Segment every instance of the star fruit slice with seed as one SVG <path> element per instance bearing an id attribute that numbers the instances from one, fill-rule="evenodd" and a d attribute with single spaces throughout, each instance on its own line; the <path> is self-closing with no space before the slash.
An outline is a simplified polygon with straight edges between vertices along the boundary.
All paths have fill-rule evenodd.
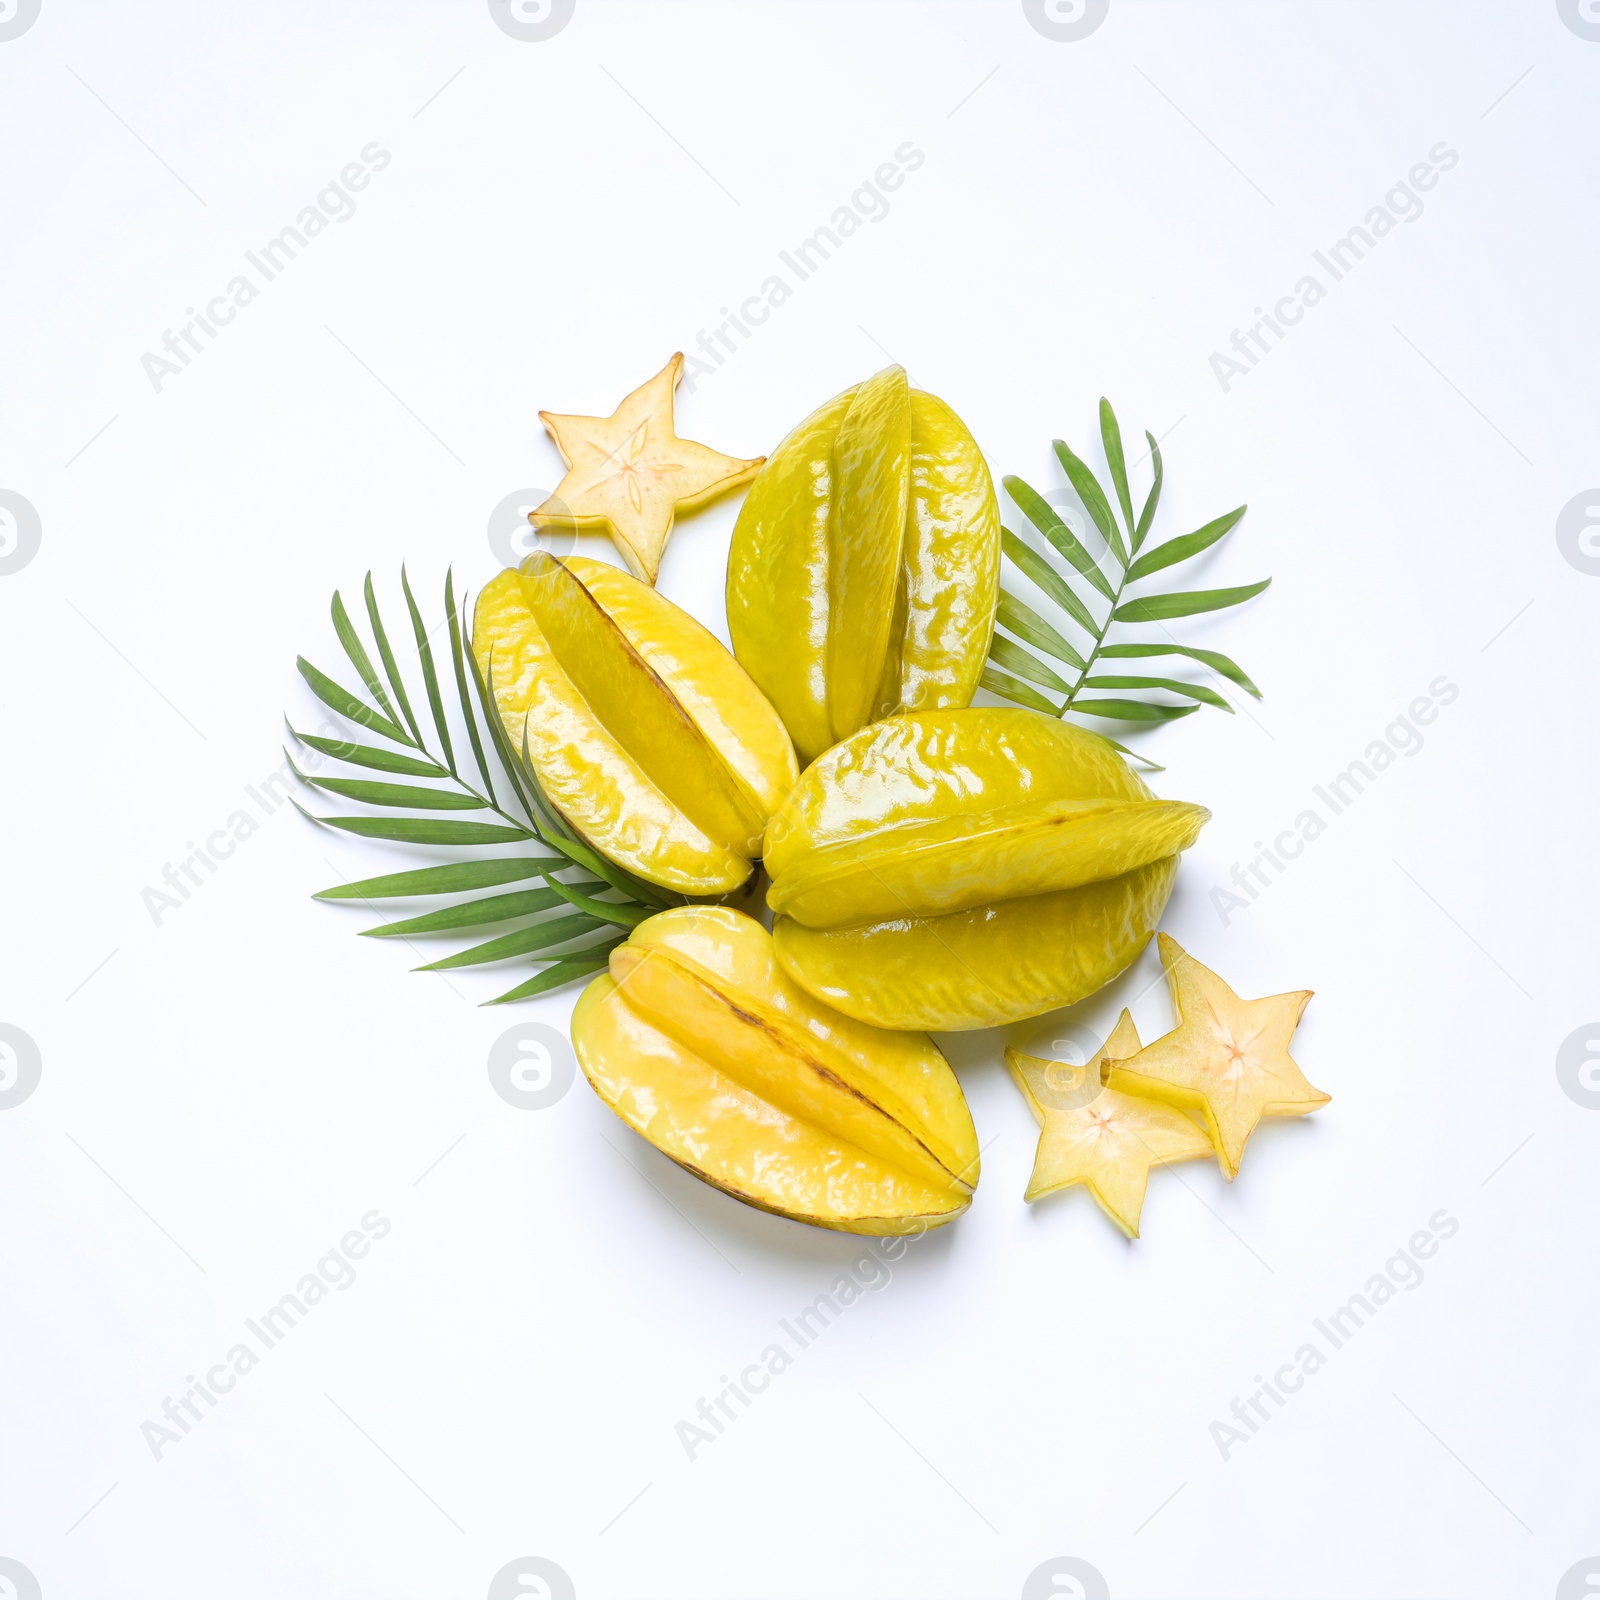
<path id="1" fill-rule="evenodd" d="M 1084 1104 L 1077 1078 L 1063 1082 L 1063 1064 L 1007 1049 L 1007 1064 L 1041 1128 L 1034 1168 L 1024 1199 L 1030 1202 L 1071 1186 L 1084 1185 L 1102 1209 L 1129 1238 L 1136 1238 L 1151 1167 L 1212 1156 L 1211 1139 L 1188 1115 L 1161 1101 L 1102 1085 L 1114 1057 L 1136 1055 L 1141 1043 L 1129 1012 L 1124 1010 L 1115 1028 L 1087 1066 L 1066 1069 L 1075 1074 L 1092 1073 L 1102 1084 L 1096 1097 Z"/>
<path id="2" fill-rule="evenodd" d="M 1296 991 L 1254 1000 L 1242 1000 L 1214 973 L 1187 954 L 1176 942 L 1164 933 L 1157 938 L 1178 1021 L 1176 1029 L 1128 1058 L 1111 1060 L 1110 1087 L 1156 1099 L 1203 1116 L 1222 1170 L 1230 1181 L 1236 1176 L 1245 1144 L 1263 1116 L 1302 1116 L 1329 1102 L 1330 1096 L 1311 1086 L 1287 1050 L 1312 991 Z"/>
<path id="3" fill-rule="evenodd" d="M 766 458 L 737 459 L 675 434 L 674 393 L 684 368 L 684 357 L 677 352 L 659 374 L 628 395 L 609 417 L 539 413 L 569 469 L 553 495 L 529 516 L 534 525 L 607 531 L 636 576 L 653 586 L 677 512 L 690 510 L 754 477 Z"/>

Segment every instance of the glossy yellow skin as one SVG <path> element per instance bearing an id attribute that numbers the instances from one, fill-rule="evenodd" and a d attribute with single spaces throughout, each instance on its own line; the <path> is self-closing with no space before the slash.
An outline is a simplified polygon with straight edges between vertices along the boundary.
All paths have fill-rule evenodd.
<path id="1" fill-rule="evenodd" d="M 829 401 L 787 437 L 754 480 L 735 528 L 728 565 L 727 610 L 735 654 L 779 710 L 805 765 L 871 720 L 900 711 L 967 706 L 976 688 L 989 645 L 998 590 L 999 516 L 992 482 L 978 447 L 958 417 L 938 398 L 909 388 L 902 368 L 892 367 Z"/>
<path id="2" fill-rule="evenodd" d="M 1104 739 L 1027 709 L 975 708 L 903 715 L 864 729 L 810 766 L 768 825 L 765 853 L 778 958 L 797 982 L 847 1014 L 880 1027 L 960 1031 L 1017 1020 L 1084 998 L 1124 969 L 1144 947 L 1171 893 L 1179 853 L 1191 844 L 1210 814 L 1199 806 L 1158 800 Z"/>
<path id="3" fill-rule="evenodd" d="M 794 751 L 777 713 L 726 649 L 701 625 L 646 584 L 605 563 L 572 556 L 563 563 L 541 553 L 496 577 L 479 595 L 472 643 L 481 670 L 492 678 L 495 700 L 513 750 L 521 751 L 525 731 L 530 760 L 551 803 L 592 846 L 640 878 L 689 895 L 734 891 L 749 877 L 767 819 L 792 786 L 797 773 Z"/>
<path id="4" fill-rule="evenodd" d="M 785 969 L 812 992 L 847 1014 L 880 1027 L 962 1032 L 1024 1019 L 1089 997 L 1120 973 L 1142 952 L 1169 899 L 1176 875 L 1176 856 L 1125 875 L 1074 889 L 993 904 L 935 917 L 903 917 L 846 929 L 814 930 L 787 918 L 775 921 L 775 947 Z"/>
<path id="5" fill-rule="evenodd" d="M 976 1136 L 962 1091 L 944 1058 L 926 1036 L 869 1029 L 819 1003 L 785 975 L 775 960 L 771 938 L 756 920 L 725 907 L 684 907 L 651 917 L 611 954 L 609 971 L 588 985 L 573 1014 L 572 1035 L 579 1062 L 596 1092 L 621 1119 L 687 1170 L 751 1205 L 826 1228 L 869 1234 L 907 1233 L 950 1221 L 968 1206 L 980 1170 Z"/>

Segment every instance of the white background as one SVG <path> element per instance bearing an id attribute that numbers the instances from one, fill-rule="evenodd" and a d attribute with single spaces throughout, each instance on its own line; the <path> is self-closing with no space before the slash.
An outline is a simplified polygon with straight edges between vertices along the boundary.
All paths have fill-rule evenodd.
<path id="1" fill-rule="evenodd" d="M 1053 42 L 1014 4 L 756 4 L 587 1 L 549 42 L 517 43 L 477 4 L 44 4 L 36 24 L 0 48 L 4 349 L 0 484 L 38 508 L 41 551 L 0 585 L 4 952 L 0 1018 L 38 1043 L 42 1083 L 0 1119 L 0 1547 L 53 1600 L 106 1596 L 478 1597 L 513 1557 L 541 1555 L 595 1597 L 1016 1596 L 1041 1562 L 1072 1555 L 1126 1597 L 1543 1597 L 1598 1548 L 1594 1248 L 1600 1121 L 1557 1082 L 1559 1044 L 1595 1017 L 1596 578 L 1561 557 L 1557 514 L 1596 481 L 1596 43 L 1565 27 L 1554 1 L 1284 5 L 1118 0 L 1090 38 Z M 758 285 L 906 140 L 926 154 L 921 170 L 715 374 L 679 394 L 680 431 L 736 455 L 766 452 L 806 411 L 893 357 L 966 417 L 994 467 L 1054 490 L 1053 435 L 1094 460 L 1097 397 L 1165 438 L 1167 536 L 1247 499 L 1251 512 L 1197 581 L 1275 580 L 1261 601 L 1177 629 L 1238 656 L 1267 693 L 1233 717 L 1209 710 L 1147 736 L 1160 792 L 1211 807 L 1164 925 L 1246 996 L 1314 988 L 1296 1054 L 1331 1106 L 1259 1133 L 1233 1186 L 1200 1164 L 1153 1177 L 1140 1242 L 1126 1244 L 1082 1192 L 1024 1207 L 1035 1132 L 990 1034 L 948 1040 L 986 1149 L 983 1187 L 960 1224 L 917 1246 L 692 1463 L 673 1429 L 853 1260 L 860 1243 L 739 1208 L 628 1135 L 582 1084 L 544 1112 L 506 1105 L 485 1073 L 489 1045 L 521 1017 L 565 1023 L 575 989 L 517 1011 L 477 1009 L 520 971 L 414 976 L 412 951 L 353 935 L 372 915 L 307 899 L 327 883 L 420 858 L 316 830 L 285 806 L 158 926 L 140 896 L 279 765 L 283 710 L 309 715 L 294 655 L 337 667 L 327 597 L 375 568 L 393 623 L 400 560 L 433 608 L 446 563 L 473 589 L 493 573 L 488 510 L 560 470 L 536 410 L 603 412 Z M 158 1463 L 140 1429 L 373 1207 L 393 1222 L 349 1291 L 333 1294 Z M 1259 1434 L 1224 1460 L 1209 1429 L 1442 1207 L 1460 1232 Z M 393 161 L 313 245 L 157 394 L 140 360 L 375 139 Z M 1209 359 L 1444 140 L 1460 162 L 1286 340 L 1225 392 Z M 1443 674 L 1460 696 L 1270 889 L 1225 924 L 1209 896 Z M 718 630 L 731 501 L 679 526 L 660 587 Z M 1154 954 L 1066 1020 L 1099 1032 L 1129 999 L 1147 1039 L 1171 1024 Z"/>

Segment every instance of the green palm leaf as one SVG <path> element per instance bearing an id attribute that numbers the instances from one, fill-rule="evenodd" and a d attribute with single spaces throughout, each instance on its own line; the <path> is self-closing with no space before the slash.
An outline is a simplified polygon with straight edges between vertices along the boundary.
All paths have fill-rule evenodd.
<path id="1" fill-rule="evenodd" d="M 1077 699 L 1073 708 L 1084 714 L 1131 722 L 1154 722 L 1170 720 L 1187 715 L 1199 709 L 1198 704 L 1180 705 L 1117 698 L 1113 699 Z"/>
<path id="2" fill-rule="evenodd" d="M 428 818 L 338 817 L 316 817 L 296 805 L 309 820 L 363 837 L 405 843 L 443 845 L 482 845 L 529 840 L 536 837 L 527 830 L 517 827 L 465 821 L 452 821 Z"/>
<path id="3" fill-rule="evenodd" d="M 403 563 L 401 573 L 401 584 L 413 628 L 413 632 L 428 698 L 447 768 L 454 774 L 455 764 L 448 725 L 444 713 L 429 636 L 411 591 Z"/>
<path id="4" fill-rule="evenodd" d="M 1199 661 L 1238 685 L 1256 698 L 1261 698 L 1261 691 L 1236 663 L 1220 652 L 1172 643 L 1149 644 L 1119 643 L 1104 646 L 1100 652 L 1101 658 L 1135 658 L 1168 655 L 1179 655 Z"/>
<path id="5" fill-rule="evenodd" d="M 1128 561 L 1114 517 L 1098 481 L 1084 462 L 1074 454 L 1061 439 L 1053 441 L 1054 450 L 1073 487 L 1104 538 L 1115 554 L 1120 565 L 1126 567 Z"/>
<path id="6" fill-rule="evenodd" d="M 1134 533 L 1133 548 L 1137 552 L 1141 547 L 1153 521 L 1159 501 L 1163 480 L 1163 464 L 1158 442 L 1153 435 L 1146 431 L 1152 465 L 1152 483 Z"/>
<path id="7" fill-rule="evenodd" d="M 1207 687 L 1183 681 L 1159 677 L 1116 675 L 1096 675 L 1085 679 L 1086 687 L 1109 689 L 1130 689 L 1153 688 L 1182 694 L 1215 706 L 1232 714 L 1234 709 L 1221 695 Z"/>
<path id="8" fill-rule="evenodd" d="M 360 780 L 310 777 L 300 771 L 285 751 L 286 760 L 295 776 L 308 785 L 362 803 L 386 808 L 416 810 L 461 810 L 484 809 L 488 803 L 474 793 Z"/>
<path id="9" fill-rule="evenodd" d="M 1123 604 L 1113 612 L 1113 620 L 1135 622 L 1167 620 L 1230 607 L 1241 603 L 1262 592 L 1272 581 L 1267 579 L 1253 584 L 1222 589 L 1169 593 L 1137 599 Z"/>
<path id="10" fill-rule="evenodd" d="M 362 746 L 348 742 L 303 734 L 291 726 L 289 730 L 295 739 L 308 747 L 347 763 L 401 775 L 442 778 L 449 778 L 449 770 L 428 759 L 420 759 L 370 746 Z"/>
<path id="11" fill-rule="evenodd" d="M 1135 582 L 1157 571 L 1191 558 L 1224 537 L 1245 515 L 1247 506 L 1240 507 L 1193 533 L 1167 542 L 1153 549 L 1137 559 L 1129 569 L 1129 582 Z"/>
<path id="12" fill-rule="evenodd" d="M 446 958 L 419 966 L 416 971 L 436 971 L 494 962 L 532 953 L 572 941 L 605 926 L 604 922 L 579 913 L 571 913 L 485 942 Z"/>
<path id="13" fill-rule="evenodd" d="M 628 928 L 637 926 L 656 913 L 653 907 L 602 900 L 587 895 L 561 881 L 552 874 L 547 874 L 547 880 L 551 888 L 566 901 L 593 918 Z"/>
<path id="14" fill-rule="evenodd" d="M 472 860 L 374 877 L 337 886 L 317 893 L 313 898 L 329 900 L 416 897 L 451 894 L 500 885 L 542 875 L 547 865 L 559 858 L 544 856 L 518 856 L 505 858 Z"/>
<path id="15" fill-rule="evenodd" d="M 1023 480 L 1015 476 L 1005 476 L 1002 481 L 1010 497 L 1037 530 L 1086 578 L 1109 600 L 1113 598 L 1113 590 L 1097 563 L 1053 507 Z"/>
<path id="16" fill-rule="evenodd" d="M 1063 706 L 1050 700 L 1024 682 L 987 665 L 980 675 L 980 686 L 990 692 L 1024 706 L 1054 716 L 1062 714 Z"/>
<path id="17" fill-rule="evenodd" d="M 359 637 L 350 621 L 340 594 L 335 590 L 331 606 L 331 614 L 336 633 L 347 656 L 356 668 L 371 694 L 388 718 L 397 723 L 398 717 Z"/>
<path id="18" fill-rule="evenodd" d="M 432 725 L 430 739 L 413 710 L 404 670 L 385 626 L 370 572 L 363 587 L 371 650 L 336 594 L 332 606 L 334 631 L 372 700 L 361 699 L 301 657 L 297 668 L 312 693 L 329 709 L 399 749 L 289 731 L 304 748 L 356 768 L 434 781 L 424 785 L 302 772 L 289 760 L 296 777 L 320 793 L 368 807 L 376 814 L 316 816 L 294 803 L 307 818 L 352 836 L 434 849 L 479 851 L 484 846 L 515 846 L 515 854 L 447 861 L 328 888 L 317 899 L 347 901 L 436 896 L 442 903 L 425 913 L 362 930 L 370 938 L 454 935 L 498 923 L 539 920 L 431 963 L 423 970 L 444 970 L 531 956 L 536 974 L 487 1004 L 529 998 L 597 970 L 631 927 L 684 898 L 638 879 L 605 858 L 576 833 L 545 796 L 526 749 L 514 750 L 494 702 L 491 675 L 480 671 L 448 571 L 444 579 L 444 622 L 431 630 L 402 567 L 400 586 Z M 459 736 L 452 730 L 434 635 L 447 640 L 460 714 L 477 770 L 471 783 L 455 759 Z M 483 896 L 477 891 L 538 877 L 543 885 Z M 464 811 L 491 814 L 493 821 L 416 814 Z M 507 811 L 496 794 L 511 795 Z M 587 940 L 581 949 L 560 949 Z"/>
<path id="19" fill-rule="evenodd" d="M 1064 695 L 1070 694 L 1072 686 L 1025 648 L 1005 638 L 995 638 L 991 644 L 990 657 L 998 666 L 1045 688 L 1056 690 Z"/>
<path id="20" fill-rule="evenodd" d="M 996 614 L 996 623 L 1057 659 L 1081 670 L 1087 665 L 1082 655 L 1040 615 L 1011 595 L 1002 592 L 999 597 Z"/>
<path id="21" fill-rule="evenodd" d="M 444 593 L 444 605 L 448 618 L 453 668 L 458 690 L 462 714 L 467 727 L 478 770 L 491 803 L 496 800 L 489 764 L 485 758 L 477 723 L 468 689 L 466 667 L 463 659 L 462 628 L 456 609 L 453 592 L 453 572 L 447 568 Z"/>
<path id="22" fill-rule="evenodd" d="M 446 932 L 520 919 L 566 904 L 563 898 L 550 887 L 485 897 L 461 902 L 434 912 L 361 930 L 363 937 L 391 937 Z"/>
<path id="23" fill-rule="evenodd" d="M 1125 523 L 1131 535 L 1135 525 L 1121 434 L 1114 412 L 1108 400 L 1102 396 L 1099 405 L 1099 416 L 1103 447 Z"/>
<path id="24" fill-rule="evenodd" d="M 297 658 L 297 668 L 313 692 L 328 707 L 341 715 L 399 743 L 410 746 L 414 743 L 397 724 L 365 704 L 302 658 Z"/>
<path id="25" fill-rule="evenodd" d="M 1158 442 L 1147 430 L 1152 480 L 1137 519 L 1121 430 L 1108 399 L 1099 405 L 1100 437 L 1116 499 L 1116 510 L 1090 468 L 1060 439 L 1054 449 L 1068 480 L 1122 569 L 1113 587 L 1100 566 L 1042 495 L 1018 478 L 1002 479 L 1014 501 L 1062 559 L 1059 564 L 1003 527 L 1002 550 L 1006 561 L 1089 638 L 1086 648 L 1065 637 L 1057 621 L 1003 587 L 996 609 L 996 629 L 980 686 L 1000 697 L 1052 716 L 1075 714 L 1132 724 L 1155 724 L 1193 713 L 1202 703 L 1232 713 L 1230 701 L 1211 686 L 1170 677 L 1095 673 L 1100 659 L 1170 655 L 1192 659 L 1259 698 L 1260 690 L 1229 656 L 1172 640 L 1132 643 L 1112 638 L 1117 625 L 1154 624 L 1234 607 L 1266 590 L 1271 579 L 1234 587 L 1143 595 L 1131 592 L 1145 579 L 1194 558 L 1226 537 L 1245 516 L 1243 505 L 1189 533 L 1139 553 L 1153 527 L 1165 472 Z M 1087 578 L 1111 604 L 1104 619 L 1098 621 L 1068 575 Z M 1085 694 L 1106 689 L 1125 691 L 1114 697 Z M 1164 695 L 1182 696 L 1188 704 L 1172 704 Z"/>
<path id="26" fill-rule="evenodd" d="M 542 972 L 486 1004 L 503 1004 L 533 997 L 590 974 L 607 965 L 611 950 L 624 941 L 621 937 L 614 937 L 589 947 L 577 954 L 555 961 Z"/>
<path id="27" fill-rule="evenodd" d="M 385 671 L 407 725 L 411 728 L 416 745 L 423 745 L 420 728 L 412 711 L 404 682 L 395 661 L 375 598 L 370 570 L 364 580 L 364 596 L 370 624 Z"/>
<path id="28" fill-rule="evenodd" d="M 1092 636 L 1098 636 L 1102 630 L 1087 607 L 1072 589 L 1064 577 L 1053 569 L 1045 558 L 1036 552 L 1008 529 L 1002 528 L 1002 548 L 1006 556 L 1047 595 Z"/>

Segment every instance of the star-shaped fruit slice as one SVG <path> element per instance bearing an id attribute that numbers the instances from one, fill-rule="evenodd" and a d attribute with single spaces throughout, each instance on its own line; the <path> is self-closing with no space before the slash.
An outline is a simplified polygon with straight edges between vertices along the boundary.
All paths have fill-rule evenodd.
<path id="1" fill-rule="evenodd" d="M 1296 991 L 1256 1000 L 1242 1000 L 1215 974 L 1188 955 L 1174 940 L 1162 933 L 1158 942 L 1178 1021 L 1176 1029 L 1127 1059 L 1112 1059 L 1109 1077 L 1111 1087 L 1157 1099 L 1203 1116 L 1223 1172 L 1230 1181 L 1236 1176 L 1246 1141 L 1263 1116 L 1304 1115 L 1327 1103 L 1331 1097 L 1311 1086 L 1287 1051 L 1291 1038 L 1312 992 Z"/>
<path id="2" fill-rule="evenodd" d="M 636 576 L 653 585 L 677 510 L 691 509 L 752 478 L 766 458 L 736 459 L 675 435 L 673 394 L 683 372 L 684 356 L 677 352 L 661 372 L 626 397 L 609 418 L 539 413 L 569 469 L 552 496 L 529 516 L 536 526 L 559 526 L 607 532 Z"/>
<path id="3" fill-rule="evenodd" d="M 1210 1138 L 1189 1116 L 1163 1102 L 1099 1085 L 1113 1057 L 1137 1054 L 1141 1044 L 1131 1016 L 1125 1009 L 1115 1028 L 1086 1069 L 1006 1050 L 1007 1063 L 1041 1128 L 1033 1173 L 1024 1197 L 1029 1202 L 1080 1183 L 1127 1236 L 1135 1239 L 1151 1167 L 1212 1156 Z"/>

